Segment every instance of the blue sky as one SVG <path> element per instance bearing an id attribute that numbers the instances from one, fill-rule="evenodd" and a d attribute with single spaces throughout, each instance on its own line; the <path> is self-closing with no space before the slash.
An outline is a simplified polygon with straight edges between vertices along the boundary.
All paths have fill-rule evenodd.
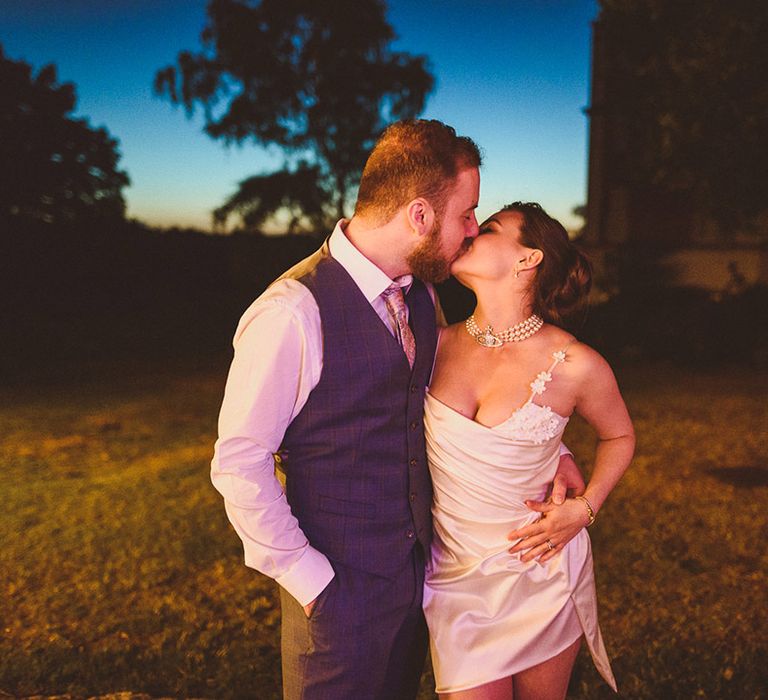
<path id="1" fill-rule="evenodd" d="M 475 140 L 484 151 L 479 214 L 482 218 L 507 202 L 519 199 L 538 201 L 570 228 L 580 223 L 570 210 L 586 200 L 588 121 L 583 112 L 589 100 L 590 24 L 598 12 L 595 0 L 389 0 L 388 17 L 398 36 L 393 48 L 428 56 L 437 83 L 423 116 L 441 119 Z M 54 62 L 61 81 L 75 82 L 79 99 L 77 115 L 88 117 L 94 126 L 104 126 L 120 141 L 121 163 L 133 184 L 125 191 L 129 215 L 153 224 L 210 227 L 210 212 L 235 190 L 238 180 L 280 164 L 280 156 L 252 146 L 227 148 L 203 134 L 201 118 L 187 119 L 184 111 L 153 95 L 152 83 L 156 70 L 172 63 L 180 50 L 197 50 L 205 18 L 206 0 L 67 0 L 0 0 L 0 42 L 9 57 L 29 62 L 36 68 Z"/>

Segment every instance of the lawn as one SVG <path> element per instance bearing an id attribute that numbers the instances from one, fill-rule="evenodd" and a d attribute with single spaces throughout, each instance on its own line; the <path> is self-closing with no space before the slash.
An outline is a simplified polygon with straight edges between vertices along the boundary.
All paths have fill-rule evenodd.
<path id="1" fill-rule="evenodd" d="M 0 389 L 0 460 L 4 509 L 0 515 L 0 696 L 69 694 L 77 698 L 128 690 L 159 697 L 279 698 L 279 611 L 274 583 L 242 565 L 240 545 L 225 516 L 220 497 L 209 484 L 208 471 L 225 366 L 208 367 L 141 370 L 127 366 L 98 381 L 69 381 Z M 637 458 L 592 528 L 603 631 L 623 698 L 768 698 L 768 439 L 768 377 L 743 370 L 698 373 L 658 367 L 618 371 L 638 434 Z M 571 698 L 614 698 L 582 652 L 571 685 Z M 588 471 L 593 440 L 587 427 L 577 420 L 568 428 L 567 441 Z M 433 697 L 428 665 L 421 696 Z"/>

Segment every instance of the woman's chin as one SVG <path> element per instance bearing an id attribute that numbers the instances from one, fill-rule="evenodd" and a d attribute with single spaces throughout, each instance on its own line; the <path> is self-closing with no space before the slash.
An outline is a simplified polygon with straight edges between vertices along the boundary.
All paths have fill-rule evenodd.
<path id="1" fill-rule="evenodd" d="M 465 260 L 466 254 L 459 257 L 451 263 L 450 268 L 450 274 L 458 279 L 464 273 L 466 269 Z"/>
<path id="2" fill-rule="evenodd" d="M 469 276 L 466 272 L 464 268 L 458 260 L 452 264 L 450 268 L 450 272 L 451 276 L 464 286 L 468 286 L 468 280 Z"/>

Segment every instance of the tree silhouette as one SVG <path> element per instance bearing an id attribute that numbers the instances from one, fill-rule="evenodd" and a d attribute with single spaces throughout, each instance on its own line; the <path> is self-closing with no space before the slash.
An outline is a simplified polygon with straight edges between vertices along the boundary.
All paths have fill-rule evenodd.
<path id="1" fill-rule="evenodd" d="M 269 174 L 252 176 L 240 182 L 238 190 L 220 207 L 213 212 L 215 227 L 224 227 L 229 216 L 234 213 L 239 214 L 244 225 L 249 229 L 256 229 L 276 211 L 281 210 L 287 212 L 289 219 L 287 226 L 287 233 L 299 232 L 308 225 L 315 230 L 320 230 L 328 224 L 325 208 L 327 201 L 327 194 L 320 184 L 323 179 L 320 169 L 301 161 L 294 170 L 282 170 Z"/>
<path id="2" fill-rule="evenodd" d="M 104 128 L 92 129 L 86 119 L 75 119 L 69 116 L 76 104 L 75 86 L 70 83 L 57 84 L 55 67 L 47 64 L 35 76 L 29 63 L 8 59 L 0 46 L 0 134 L 0 219 L 8 221 L 38 221 L 56 223 L 102 219 L 123 218 L 125 206 L 121 190 L 130 183 L 127 174 L 116 169 L 118 160 L 117 143 Z"/>
<path id="3" fill-rule="evenodd" d="M 608 90 L 610 104 L 594 106 L 611 110 L 621 120 L 624 137 L 620 155 L 625 181 L 641 186 L 650 184 L 690 196 L 692 206 L 709 212 L 726 231 L 734 229 L 765 209 L 768 196 L 768 52 L 765 45 L 768 34 L 768 5 L 758 0 L 600 0 L 599 28 L 611 62 Z"/>
<path id="4" fill-rule="evenodd" d="M 279 147 L 284 152 L 284 167 L 277 173 L 259 175 L 241 182 L 239 190 L 213 216 L 222 225 L 230 214 L 239 213 L 247 227 L 256 227 L 281 208 L 290 210 L 292 229 L 326 226 L 335 218 L 343 216 L 367 155 L 384 126 L 394 120 L 419 115 L 434 84 L 425 59 L 389 49 L 394 33 L 386 20 L 384 3 L 379 0 L 261 0 L 211 0 L 208 7 L 208 23 L 201 35 L 203 48 L 200 53 L 180 52 L 176 66 L 165 67 L 155 75 L 155 93 L 185 106 L 189 116 L 202 107 L 207 134 L 228 144 L 250 141 L 265 147 Z"/>

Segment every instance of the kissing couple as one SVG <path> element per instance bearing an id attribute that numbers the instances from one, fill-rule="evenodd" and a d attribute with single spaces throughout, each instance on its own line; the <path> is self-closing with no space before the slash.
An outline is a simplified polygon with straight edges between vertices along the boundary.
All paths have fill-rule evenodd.
<path id="1" fill-rule="evenodd" d="M 634 450 L 634 430 L 610 367 L 601 356 L 562 328 L 563 319 L 584 304 L 590 285 L 590 267 L 560 224 L 536 204 L 516 202 L 477 225 L 481 156 L 476 143 L 437 120 L 403 120 L 388 127 L 365 162 L 353 218 L 340 221 L 319 250 L 283 274 L 244 312 L 234 336 L 234 356 L 226 384 L 211 474 L 232 525 L 244 544 L 245 564 L 276 580 L 280 587 L 283 694 L 287 700 L 415 699 L 429 644 L 439 697 L 445 699 L 563 699 L 582 639 L 606 683 L 617 688 L 599 628 L 590 541 L 586 531 L 629 464 Z M 588 485 L 560 440 L 574 410 L 592 426 L 599 440 Z M 451 275 L 474 292 L 478 305 L 464 322 L 446 326 L 433 285 Z"/>

